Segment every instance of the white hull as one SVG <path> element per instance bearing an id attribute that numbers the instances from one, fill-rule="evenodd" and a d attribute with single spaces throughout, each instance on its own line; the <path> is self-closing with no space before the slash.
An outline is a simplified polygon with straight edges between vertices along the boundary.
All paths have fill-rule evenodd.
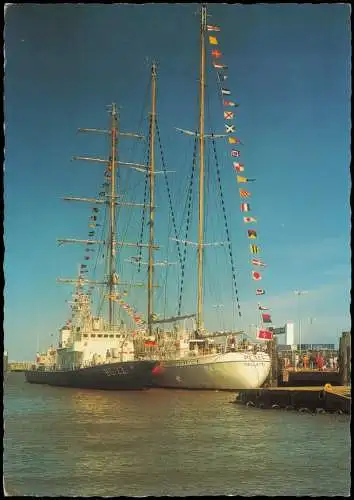
<path id="1" fill-rule="evenodd" d="M 260 387 L 265 382 L 270 370 L 270 358 L 266 353 L 228 352 L 230 353 L 204 355 L 191 358 L 183 358 L 172 360 L 163 360 L 153 371 L 153 381 L 155 386 L 169 388 L 194 389 L 233 390 L 246 389 L 251 389 Z"/>

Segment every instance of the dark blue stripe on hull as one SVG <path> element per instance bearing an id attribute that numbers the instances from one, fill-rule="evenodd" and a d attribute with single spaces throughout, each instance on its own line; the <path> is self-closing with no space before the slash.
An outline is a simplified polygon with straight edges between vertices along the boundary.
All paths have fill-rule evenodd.
<path id="1" fill-rule="evenodd" d="M 153 361 L 133 361 L 127 362 L 112 363 L 74 370 L 52 371 L 31 370 L 25 373 L 26 379 L 28 383 L 44 384 L 56 386 L 93 389 L 114 390 L 139 390 L 152 386 L 152 369 L 157 363 Z"/>

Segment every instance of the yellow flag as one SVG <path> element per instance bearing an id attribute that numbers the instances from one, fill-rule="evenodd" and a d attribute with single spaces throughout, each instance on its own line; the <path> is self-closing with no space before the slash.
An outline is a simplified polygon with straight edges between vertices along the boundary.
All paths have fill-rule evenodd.
<path id="1" fill-rule="evenodd" d="M 250 245 L 250 250 L 252 254 L 258 254 L 260 250 L 260 248 L 256 245 L 252 245 L 254 244 Z"/>
<path id="2" fill-rule="evenodd" d="M 237 182 L 240 183 L 245 183 L 247 182 L 247 178 L 241 176 L 237 176 Z"/>
<path id="3" fill-rule="evenodd" d="M 238 142 L 238 140 L 234 137 L 229 137 L 228 140 L 229 143 L 232 144 L 237 144 Z"/>
<path id="4" fill-rule="evenodd" d="M 209 43 L 212 45 L 218 45 L 218 41 L 217 41 L 216 37 L 210 36 L 209 37 Z"/>

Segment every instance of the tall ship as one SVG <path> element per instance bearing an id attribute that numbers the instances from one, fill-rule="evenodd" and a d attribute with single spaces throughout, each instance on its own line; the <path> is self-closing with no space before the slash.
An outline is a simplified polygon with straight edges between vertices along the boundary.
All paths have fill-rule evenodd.
<path id="1" fill-rule="evenodd" d="M 85 239 L 66 238 L 57 240 L 59 244 L 76 244 L 85 246 L 83 261 L 79 267 L 78 276 L 74 278 L 58 278 L 58 282 L 74 285 L 74 291 L 70 302 L 71 314 L 65 325 L 60 330 L 59 339 L 57 347 L 52 346 L 44 353 L 37 353 L 36 361 L 30 370 L 25 372 L 26 381 L 30 383 L 93 389 L 138 390 L 152 386 L 152 370 L 156 364 L 156 360 L 144 358 L 144 320 L 127 298 L 134 287 L 146 288 L 146 283 L 123 281 L 117 271 L 117 255 L 123 247 L 143 249 L 149 248 L 149 243 L 127 241 L 126 236 L 119 229 L 117 209 L 132 207 L 145 211 L 149 209 L 147 202 L 142 204 L 126 201 L 122 186 L 118 182 L 121 167 L 131 169 L 149 176 L 150 164 L 153 158 L 150 153 L 145 164 L 120 161 L 118 157 L 118 142 L 120 138 L 126 136 L 136 140 L 143 140 L 151 152 L 151 138 L 147 141 L 145 137 L 134 133 L 125 133 L 120 130 L 119 116 L 115 103 L 109 107 L 110 125 L 107 130 L 95 129 L 79 129 L 80 132 L 102 134 L 108 138 L 109 146 L 109 158 L 97 158 L 78 156 L 73 159 L 98 163 L 105 168 L 104 181 L 98 196 L 90 198 L 67 196 L 64 200 L 75 202 L 82 202 L 91 205 L 88 235 Z M 149 122 L 154 120 L 156 70 L 153 64 L 151 73 L 152 101 Z M 104 271 L 98 279 L 89 279 L 90 273 L 99 270 L 98 257 L 103 260 Z M 128 323 L 117 319 L 119 311 L 123 311 L 128 317 Z M 94 304 L 92 299 L 95 293 L 97 313 L 93 313 Z"/>
<path id="2" fill-rule="evenodd" d="M 193 130 L 176 129 L 184 134 L 192 137 L 194 142 L 193 159 L 187 195 L 184 225 L 185 233 L 178 232 L 175 224 L 175 237 L 171 238 L 177 247 L 180 273 L 178 280 L 179 290 L 176 313 L 169 317 L 162 317 L 154 311 L 153 286 L 149 286 L 149 302 L 147 328 L 146 334 L 150 340 L 150 344 L 145 344 L 145 358 L 159 359 L 159 363 L 153 370 L 153 386 L 166 388 L 232 390 L 260 387 L 265 382 L 270 371 L 271 360 L 267 350 L 267 340 L 271 340 L 273 334 L 260 323 L 257 332 L 257 342 L 249 341 L 247 333 L 236 328 L 227 333 L 218 331 L 208 331 L 204 324 L 204 312 L 203 307 L 205 287 L 205 273 L 211 270 L 220 289 L 226 287 L 217 265 L 212 269 L 205 265 L 205 253 L 216 249 L 208 247 L 223 247 L 225 261 L 228 260 L 231 267 L 230 275 L 232 282 L 232 302 L 237 315 L 241 317 L 236 281 L 235 267 L 223 193 L 220 178 L 220 168 L 217 157 L 216 140 L 226 141 L 227 145 L 241 143 L 235 135 L 235 126 L 230 121 L 234 116 L 233 110 L 238 104 L 228 100 L 231 91 L 224 87 L 227 66 L 221 63 L 222 53 L 217 49 L 218 41 L 213 32 L 221 31 L 219 27 L 207 24 L 207 6 L 201 5 L 200 39 L 199 108 L 199 123 Z M 216 134 L 205 131 L 206 97 L 206 41 L 207 35 L 211 46 L 212 63 L 217 74 L 217 85 L 220 96 L 226 133 Z M 205 242 L 206 226 L 213 214 L 206 211 L 206 196 L 213 194 L 217 193 L 221 207 L 221 225 L 224 225 L 226 241 L 218 242 Z M 191 283 L 196 269 L 196 312 L 181 312 L 182 296 L 188 287 L 193 288 Z M 231 158 L 235 172 L 243 172 L 244 167 L 239 161 L 240 151 L 232 149 Z M 190 240 L 189 231 L 192 226 L 193 207 L 197 208 L 197 221 L 195 225 L 196 241 Z M 251 195 L 245 190 L 240 190 L 241 202 L 241 212 L 249 211 L 249 204 L 243 202 L 245 197 Z M 186 261 L 187 248 L 192 250 L 194 262 L 188 272 Z M 216 167 L 213 172 L 206 158 L 206 152 L 214 154 Z M 258 304 L 260 321 L 271 315 L 261 312 L 266 308 Z M 198 182 L 197 196 L 193 197 L 192 191 L 194 179 Z M 255 267 L 264 265 L 260 259 L 252 259 L 252 263 Z M 258 280 L 261 275 L 258 271 L 252 270 L 252 278 Z M 255 217 L 244 217 L 244 223 L 256 222 Z M 237 176 L 237 182 L 246 182 L 252 180 L 245 177 Z M 189 294 L 188 304 L 191 309 L 193 291 Z M 256 230 L 249 230 L 248 236 L 256 237 Z M 215 186 L 211 184 L 212 173 L 216 177 Z M 150 285 L 153 281 L 153 268 L 151 267 Z M 260 295 L 265 291 L 258 288 L 255 294 Z M 251 250 L 257 251 L 257 245 L 253 244 Z M 150 245 L 150 260 L 154 248 Z M 217 303 L 213 315 L 217 315 Z M 250 243 L 256 243 L 253 238 Z M 208 140 L 208 152 L 206 146 Z"/>

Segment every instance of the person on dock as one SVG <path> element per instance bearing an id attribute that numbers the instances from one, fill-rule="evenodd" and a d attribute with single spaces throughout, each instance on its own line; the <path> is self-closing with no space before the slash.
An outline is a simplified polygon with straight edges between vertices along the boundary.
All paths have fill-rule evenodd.
<path id="1" fill-rule="evenodd" d="M 313 352 L 312 352 L 309 357 L 310 367 L 312 369 L 314 369 L 316 365 L 315 356 Z"/>
<path id="2" fill-rule="evenodd" d="M 303 359 L 303 365 L 304 369 L 308 370 L 306 369 L 308 369 L 309 361 L 309 356 L 306 354 L 304 354 Z"/>
<path id="3" fill-rule="evenodd" d="M 316 358 L 316 363 L 318 370 L 322 371 L 324 366 L 324 360 L 321 354 L 318 354 Z"/>
<path id="4" fill-rule="evenodd" d="M 295 354 L 295 369 L 298 369 L 299 367 L 299 354 Z"/>
<path id="5" fill-rule="evenodd" d="M 329 369 L 332 370 L 334 369 L 334 360 L 333 356 L 330 356 L 329 361 Z"/>

